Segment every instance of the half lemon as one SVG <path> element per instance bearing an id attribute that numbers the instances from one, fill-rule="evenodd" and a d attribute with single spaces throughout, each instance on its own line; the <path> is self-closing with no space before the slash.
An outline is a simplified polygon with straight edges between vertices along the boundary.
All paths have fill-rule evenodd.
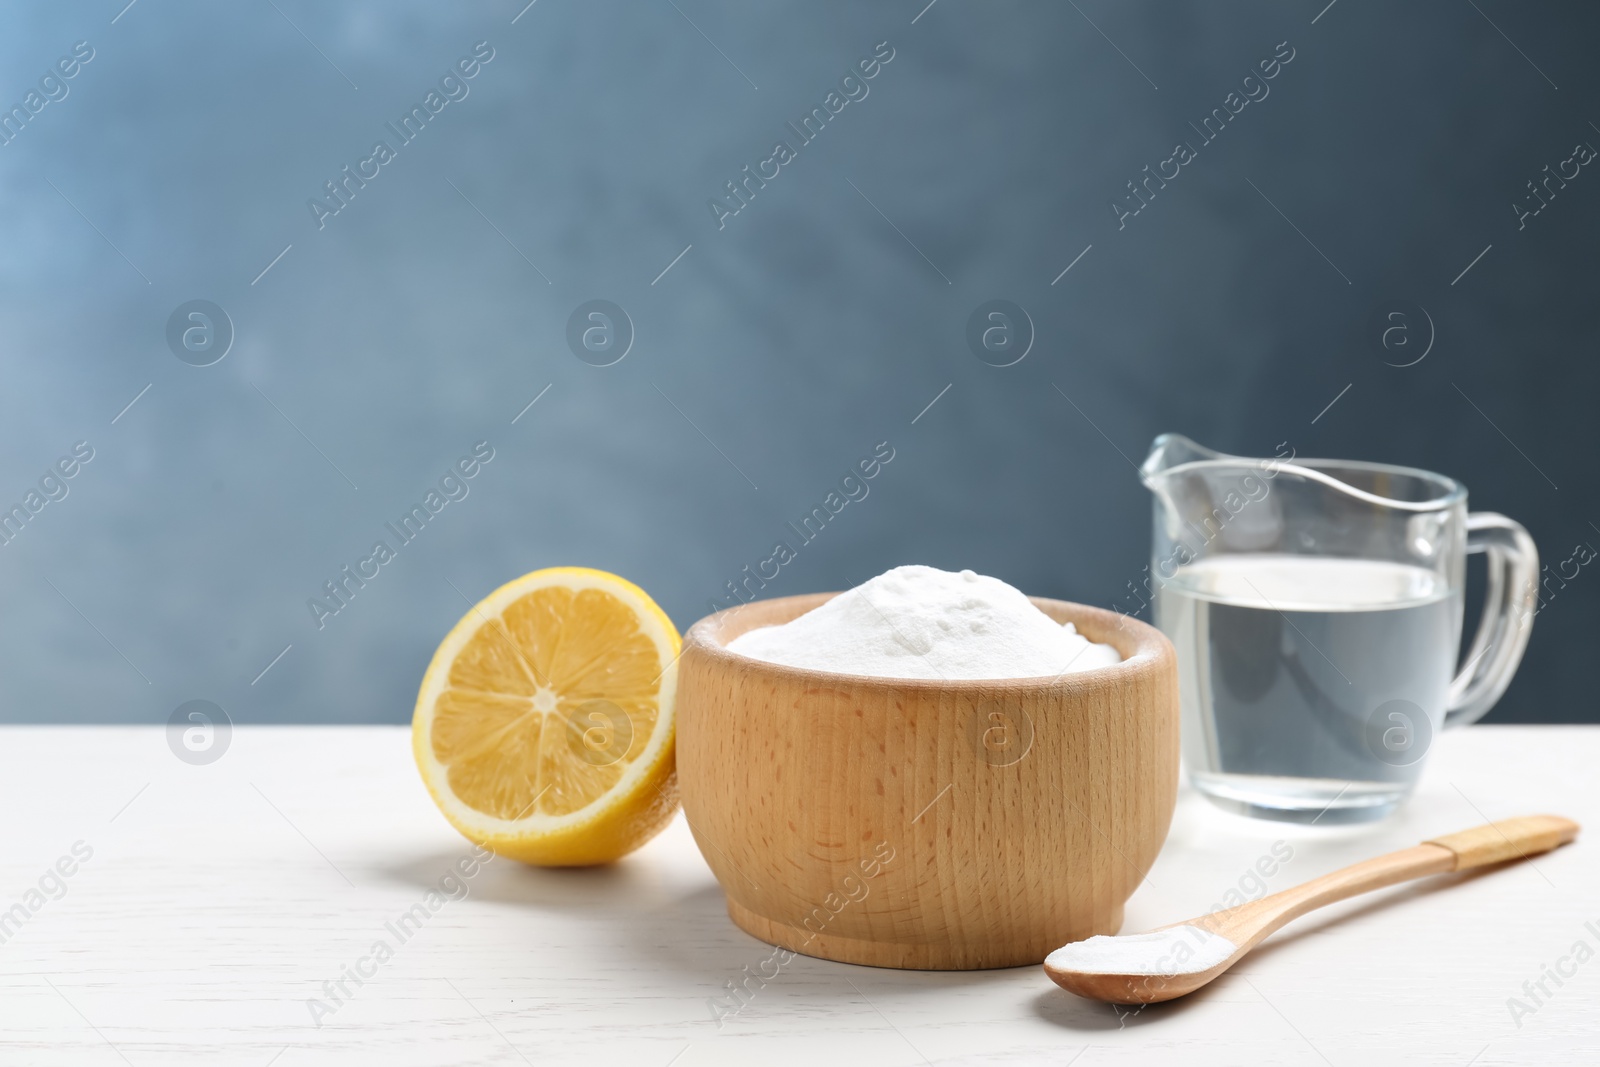
<path id="1" fill-rule="evenodd" d="M 413 752 L 426 787 L 448 821 L 468 839 L 501 854 L 543 867 L 606 864 L 637 848 L 666 827 L 678 808 L 673 707 L 681 639 L 673 623 L 643 590 L 616 575 L 593 569 L 564 567 L 538 570 L 505 584 L 471 608 L 438 647 L 421 684 L 413 721 Z"/>

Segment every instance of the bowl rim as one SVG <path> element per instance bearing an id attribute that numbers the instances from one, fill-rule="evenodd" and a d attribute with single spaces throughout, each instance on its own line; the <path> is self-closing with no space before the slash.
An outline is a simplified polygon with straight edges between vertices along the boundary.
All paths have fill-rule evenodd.
<path id="1" fill-rule="evenodd" d="M 1077 602 L 1030 596 L 1029 600 L 1054 619 L 1057 612 L 1083 631 L 1080 620 L 1089 622 L 1096 632 L 1090 639 L 1103 644 L 1106 631 L 1113 629 L 1127 635 L 1132 654 L 1118 647 L 1124 658 L 1118 663 L 1055 675 L 1008 678 L 964 679 L 897 678 L 798 667 L 750 657 L 727 649 L 719 634 L 732 618 L 757 607 L 764 613 L 779 614 L 798 608 L 780 621 L 787 622 L 849 590 L 759 599 L 731 606 L 695 621 L 684 634 L 683 655 L 694 652 L 722 665 L 767 673 L 814 685 L 839 685 L 925 692 L 983 692 L 1052 689 L 1085 690 L 1125 681 L 1130 682 L 1168 659 L 1175 662 L 1176 654 L 1167 637 L 1153 625 L 1122 613 Z"/>

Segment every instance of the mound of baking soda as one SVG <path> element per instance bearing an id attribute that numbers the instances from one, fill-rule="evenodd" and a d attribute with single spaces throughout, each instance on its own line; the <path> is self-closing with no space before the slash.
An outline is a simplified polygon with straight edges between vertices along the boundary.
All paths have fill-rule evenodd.
<path id="1" fill-rule="evenodd" d="M 967 570 L 952 572 L 911 564 L 891 569 L 785 624 L 752 630 L 728 643 L 729 650 L 759 660 L 820 671 L 897 679 L 980 680 L 1047 677 L 1121 663 L 1121 655 L 1110 645 L 1091 642 L 1070 623 L 1058 624 L 1032 604 L 1023 593 L 1005 582 Z"/>

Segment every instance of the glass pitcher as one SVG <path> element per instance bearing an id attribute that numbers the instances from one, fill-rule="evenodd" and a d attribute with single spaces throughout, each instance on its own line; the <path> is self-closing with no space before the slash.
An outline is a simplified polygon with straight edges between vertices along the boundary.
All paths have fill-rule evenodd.
<path id="1" fill-rule="evenodd" d="M 1283 447 L 1269 460 L 1219 454 L 1177 434 L 1158 436 L 1139 472 L 1156 499 L 1149 587 L 1155 596 L 1155 621 L 1178 649 L 1184 763 L 1193 786 L 1221 807 L 1244 814 L 1296 822 L 1347 823 L 1382 818 L 1411 792 L 1432 741 L 1445 726 L 1474 722 L 1495 705 L 1516 670 L 1531 631 L 1539 566 L 1536 547 L 1523 526 L 1499 514 L 1467 512 L 1465 487 L 1450 478 L 1416 469 L 1353 461 L 1297 459 Z M 1469 652 L 1458 670 L 1466 554 L 1487 554 L 1488 585 L 1483 614 Z"/>

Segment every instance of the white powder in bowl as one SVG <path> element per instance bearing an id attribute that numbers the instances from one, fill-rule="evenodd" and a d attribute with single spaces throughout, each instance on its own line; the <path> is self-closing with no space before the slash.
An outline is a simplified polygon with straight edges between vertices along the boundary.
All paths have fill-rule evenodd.
<path id="1" fill-rule="evenodd" d="M 1094 936 L 1082 941 L 1070 943 L 1052 952 L 1044 962 L 1053 969 L 1099 974 L 1179 975 L 1200 973 L 1222 963 L 1237 951 L 1238 946 L 1229 939 L 1193 925 L 1184 925 L 1150 933 L 1124 936 Z"/>
<path id="2" fill-rule="evenodd" d="M 1113 646 L 1090 642 L 1070 623 L 1058 624 L 1032 604 L 1019 590 L 1000 580 L 965 570 L 958 573 L 917 565 L 893 568 L 787 623 L 749 631 L 727 644 L 731 651 L 760 660 L 813 670 L 887 678 L 949 680 L 1036 678 L 1091 669 L 1121 662 L 1120 654 Z"/>

